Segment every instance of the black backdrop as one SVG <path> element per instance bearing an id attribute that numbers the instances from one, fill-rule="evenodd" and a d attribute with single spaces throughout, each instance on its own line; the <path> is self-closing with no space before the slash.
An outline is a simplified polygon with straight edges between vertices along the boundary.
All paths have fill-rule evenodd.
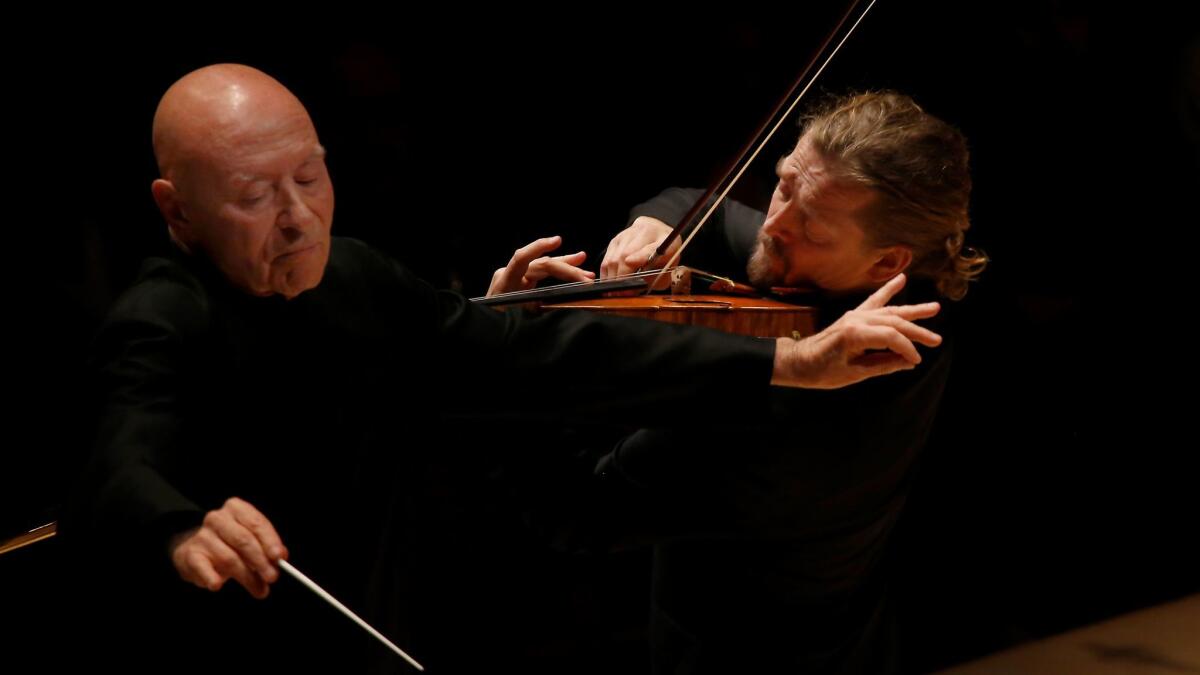
<path id="1" fill-rule="evenodd" d="M 1199 589 L 1191 543 L 1199 511 L 1190 417 L 1190 284 L 1197 169 L 1197 45 L 1191 17 L 1099 12 L 1077 3 L 957 3 L 881 2 L 819 82 L 820 91 L 895 87 L 964 130 L 972 145 L 975 183 L 971 240 L 995 262 L 966 300 L 967 338 L 897 549 L 913 670 L 941 665 Z M 480 295 L 493 271 L 519 244 L 554 232 L 595 257 L 633 204 L 669 185 L 704 185 L 744 141 L 842 8 L 823 2 L 786 10 L 660 15 L 590 6 L 561 10 L 392 11 L 387 19 L 190 18 L 185 36 L 174 19 L 140 32 L 27 25 L 36 37 L 6 46 L 9 167 L 9 337 L 11 398 L 6 415 L 0 519 L 5 534 L 54 514 L 87 447 L 79 392 L 83 349 L 114 293 L 132 280 L 139 258 L 161 246 L 164 230 L 147 189 L 154 175 L 148 128 L 158 96 L 176 78 L 195 67 L 224 60 L 252 64 L 277 77 L 307 103 L 326 147 L 338 198 L 335 232 L 379 245 L 437 284 Z M 574 590 L 575 626 L 613 631 L 620 644 L 635 643 L 641 587 L 615 598 L 606 592 L 642 575 L 641 559 L 579 562 L 537 559 Z M 49 632 L 72 597 L 43 592 L 71 568 L 51 544 L 0 559 L 0 585 Z M 742 200 L 764 203 L 773 178 L 766 160 L 738 191 Z M 567 638 L 557 649 L 568 660 L 585 647 Z M 785 152 L 793 131 L 768 157 Z M 543 630 L 547 619 L 523 617 Z"/>

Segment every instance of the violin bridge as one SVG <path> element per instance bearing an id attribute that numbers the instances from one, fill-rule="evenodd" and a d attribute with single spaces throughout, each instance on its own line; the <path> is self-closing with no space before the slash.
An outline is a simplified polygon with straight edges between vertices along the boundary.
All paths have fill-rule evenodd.
<path id="1" fill-rule="evenodd" d="M 670 291 L 672 295 L 691 295 L 692 291 L 692 272 L 691 268 L 680 266 L 672 270 L 671 279 L 671 286 Z"/>

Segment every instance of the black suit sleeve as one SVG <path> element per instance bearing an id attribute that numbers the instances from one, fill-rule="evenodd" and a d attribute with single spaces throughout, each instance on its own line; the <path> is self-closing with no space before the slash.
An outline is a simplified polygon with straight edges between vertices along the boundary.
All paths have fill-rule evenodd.
<path id="1" fill-rule="evenodd" d="M 395 311 L 415 311 L 414 325 L 425 331 L 445 382 L 456 388 L 445 400 L 467 408 L 528 417 L 568 415 L 593 420 L 600 418 L 645 424 L 670 414 L 683 414 L 698 401 L 708 398 L 728 400 L 731 392 L 742 392 L 743 411 L 758 409 L 768 393 L 774 358 L 774 340 L 751 338 L 703 328 L 571 311 L 554 311 L 537 317 L 521 311 L 502 312 L 474 304 L 456 292 L 435 290 L 392 262 L 390 283 L 408 305 Z M 538 395 L 545 408 L 530 410 L 529 397 Z"/>
<path id="2" fill-rule="evenodd" d="M 133 543 L 137 547 L 162 545 L 170 534 L 200 523 L 204 511 L 165 476 L 180 453 L 184 432 L 183 397 L 194 361 L 189 355 L 202 331 L 204 316 L 201 297 L 181 284 L 166 278 L 139 285 L 135 291 L 122 297 L 95 338 L 92 354 L 99 413 L 91 464 L 86 476 L 87 512 L 76 514 L 91 534 Z"/>

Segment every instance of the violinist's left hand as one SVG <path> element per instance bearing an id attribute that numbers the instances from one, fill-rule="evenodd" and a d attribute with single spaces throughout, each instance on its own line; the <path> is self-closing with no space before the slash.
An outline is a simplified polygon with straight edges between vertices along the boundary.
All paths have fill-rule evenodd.
<path id="1" fill-rule="evenodd" d="M 915 346 L 937 347 L 943 341 L 940 335 L 913 322 L 933 317 L 941 310 L 938 302 L 913 305 L 889 306 L 888 301 L 905 285 L 906 275 L 899 274 L 880 288 L 855 309 L 848 312 L 820 333 L 802 339 L 778 338 L 772 384 L 805 388 L 828 389 L 843 387 L 869 378 L 914 368 L 923 360 Z"/>
<path id="2" fill-rule="evenodd" d="M 566 281 L 580 282 L 594 280 L 595 273 L 579 268 L 586 258 L 586 253 L 582 251 L 560 256 L 551 256 L 545 255 L 557 249 L 562 243 L 561 236 L 553 236 L 537 240 L 515 251 L 508 265 L 495 271 L 487 293 L 488 297 L 502 293 L 533 288 L 541 280 L 547 277 L 551 277 Z"/>

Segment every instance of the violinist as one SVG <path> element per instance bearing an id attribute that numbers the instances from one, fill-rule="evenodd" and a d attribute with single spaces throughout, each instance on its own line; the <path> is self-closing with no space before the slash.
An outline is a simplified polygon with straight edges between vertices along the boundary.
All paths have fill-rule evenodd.
<path id="1" fill-rule="evenodd" d="M 595 509 L 599 516 L 584 526 L 601 547 L 619 547 L 631 541 L 655 542 L 650 634 L 655 673 L 888 673 L 896 669 L 896 645 L 886 593 L 885 547 L 906 499 L 914 467 L 931 430 L 947 380 L 952 352 L 953 319 L 944 313 L 929 325 L 947 339 L 912 371 L 833 392 L 773 391 L 771 403 L 733 429 L 641 430 L 623 440 L 595 467 L 606 503 Z M 903 272 L 913 280 L 898 299 L 905 302 L 959 300 L 987 262 L 983 253 L 964 246 L 971 183 L 966 140 L 957 129 L 924 111 L 908 96 L 886 91 L 834 98 L 806 117 L 796 148 L 776 164 L 778 183 L 765 212 L 725 200 L 679 259 L 686 265 L 720 275 L 746 279 L 766 293 L 773 287 L 807 287 L 819 290 L 819 316 L 828 322 Z M 670 189 L 632 210 L 630 225 L 612 239 L 599 269 L 602 280 L 628 274 L 642 267 L 702 194 L 699 190 Z M 583 281 L 576 257 L 547 255 L 559 241 L 553 238 L 532 243 L 494 276 L 491 294 L 527 286 L 547 276 Z M 653 264 L 662 264 L 680 248 L 679 239 Z"/>
<path id="2" fill-rule="evenodd" d="M 358 672 L 370 661 L 381 671 L 408 669 L 294 584 L 280 584 L 277 563 L 287 558 L 403 647 L 413 648 L 410 562 L 421 553 L 406 548 L 406 529 L 417 516 L 404 501 L 436 436 L 439 413 L 466 393 L 500 381 L 515 395 L 499 403 L 514 414 L 553 414 L 567 409 L 644 420 L 646 405 L 669 411 L 732 389 L 749 392 L 747 409 L 768 395 L 770 384 L 828 389 L 913 367 L 921 360 L 914 343 L 935 347 L 941 338 L 912 322 L 937 314 L 938 304 L 885 308 L 904 280 L 887 285 L 816 338 L 766 340 L 581 314 L 563 314 L 534 319 L 475 306 L 458 294 L 434 290 L 384 255 L 360 242 L 331 236 L 334 195 L 323 146 L 302 103 L 275 79 L 246 65 L 220 64 L 189 72 L 166 91 L 154 115 L 153 143 L 160 174 L 150 187 L 171 239 L 170 252 L 145 262 L 138 281 L 116 301 L 96 338 L 91 353 L 98 418 L 91 466 L 75 504 L 63 517 L 61 533 L 79 544 L 96 570 L 97 585 L 115 591 L 109 601 L 128 605 L 97 622 L 105 654 L 127 671 Z M 559 409 L 527 411 L 523 391 L 557 391 Z M 614 377 L 647 381 L 632 401 L 601 385 Z"/>

